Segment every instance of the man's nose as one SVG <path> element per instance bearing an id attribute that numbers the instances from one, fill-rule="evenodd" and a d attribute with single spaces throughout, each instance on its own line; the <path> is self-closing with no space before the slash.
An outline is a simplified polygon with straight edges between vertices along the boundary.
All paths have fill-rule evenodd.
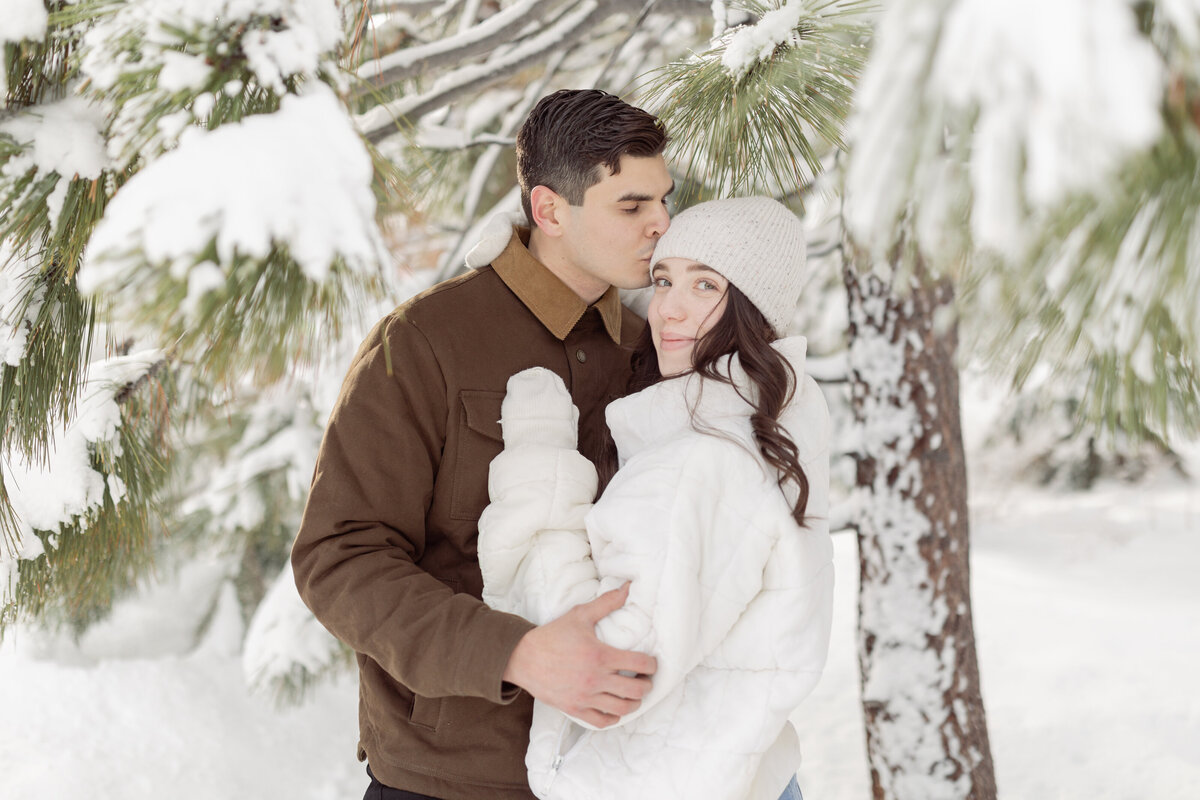
<path id="1" fill-rule="evenodd" d="M 668 211 L 665 205 L 661 204 L 658 207 L 658 213 L 655 214 L 647 231 L 647 235 L 653 238 L 659 238 L 667 229 L 670 223 L 670 219 Z"/>

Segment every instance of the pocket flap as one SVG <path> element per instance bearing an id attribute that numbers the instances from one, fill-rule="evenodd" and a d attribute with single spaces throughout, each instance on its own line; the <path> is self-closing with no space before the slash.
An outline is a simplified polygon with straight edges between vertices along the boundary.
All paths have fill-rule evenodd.
<path id="1" fill-rule="evenodd" d="M 501 403 L 506 393 L 486 390 L 465 390 L 459 393 L 464 408 L 466 425 L 472 430 L 499 443 L 503 441 L 500 419 L 501 415 Z"/>

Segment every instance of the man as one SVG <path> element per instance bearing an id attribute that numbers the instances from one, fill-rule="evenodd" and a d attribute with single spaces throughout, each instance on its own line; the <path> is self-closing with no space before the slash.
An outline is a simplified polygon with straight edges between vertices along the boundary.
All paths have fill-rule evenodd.
<path id="1" fill-rule="evenodd" d="M 667 138 L 656 118 L 600 91 L 561 91 L 535 106 L 517 137 L 518 173 L 530 232 L 519 231 L 492 264 L 432 288 L 382 319 L 358 350 L 329 421 L 292 558 L 300 595 L 326 627 L 356 651 L 360 674 L 360 760 L 367 759 L 372 780 L 367 798 L 531 798 L 523 764 L 534 697 L 601 727 L 636 708 L 656 667 L 653 657 L 609 648 L 595 638 L 594 623 L 624 603 L 625 591 L 611 592 L 542 627 L 484 606 L 476 548 L 478 518 L 488 501 L 488 464 L 501 451 L 500 405 L 509 375 L 531 366 L 545 366 L 563 377 L 579 410 L 580 450 L 595 462 L 608 442 L 603 409 L 624 391 L 630 371 L 629 350 L 644 323 L 620 304 L 616 289 L 645 286 L 653 247 L 670 222 L 664 202 L 674 187 L 661 154 Z"/>

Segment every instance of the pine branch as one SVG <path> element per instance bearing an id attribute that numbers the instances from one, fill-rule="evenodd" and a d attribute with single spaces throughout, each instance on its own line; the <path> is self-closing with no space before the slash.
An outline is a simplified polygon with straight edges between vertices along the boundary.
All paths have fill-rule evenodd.
<path id="1" fill-rule="evenodd" d="M 405 126 L 430 111 L 449 105 L 464 96 L 501 82 L 523 70 L 543 61 L 556 51 L 570 48 L 587 36 L 595 36 L 597 27 L 610 17 L 641 10 L 644 0 L 586 0 L 568 6 L 558 19 L 536 29 L 535 33 L 510 48 L 498 51 L 482 63 L 461 66 L 441 76 L 429 90 L 415 94 L 405 94 L 394 100 L 381 104 L 357 117 L 357 125 L 371 141 L 378 142 L 397 133 L 397 125 Z M 708 13 L 708 5 L 697 2 L 688 2 L 675 7 L 696 15 Z"/>
<path id="2" fill-rule="evenodd" d="M 0 588 L 0 637 L 14 621 L 36 619 L 49 626 L 66 625 L 77 632 L 106 613 L 117 595 L 132 588 L 151 564 L 153 545 L 159 530 L 155 499 L 166 477 L 167 431 L 172 391 L 170 377 L 160 362 L 151 368 L 155 374 L 148 380 L 138 380 L 133 390 L 121 390 L 120 423 L 117 442 L 99 441 L 90 446 L 90 468 L 106 479 L 103 502 L 53 530 L 26 531 L 24 535 L 40 538 L 45 552 L 36 558 L 19 560 L 15 585 Z M 6 511 L 9 498 L 3 498 Z"/>
<path id="3" fill-rule="evenodd" d="M 1075 381 L 1084 387 L 1081 413 L 1089 421 L 1111 432 L 1121 430 L 1138 437 L 1166 436 L 1173 431 L 1191 435 L 1200 430 L 1200 324 L 1195 312 L 1200 305 L 1200 136 L 1194 128 L 1167 135 L 1152 152 L 1129 163 L 1111 189 L 1097 195 L 1077 195 L 1050 218 L 1027 263 L 975 277 L 977 314 L 996 308 L 1003 316 L 979 334 L 989 353 L 1023 385 L 1039 369 L 1050 368 L 1059 381 Z"/>
<path id="4" fill-rule="evenodd" d="M 17 308 L 17 319 L 27 318 L 31 303 L 36 305 L 29 327 L 24 355 L 17 364 L 0 364 L 0 407 L 6 424 L 0 434 L 0 452 L 17 451 L 37 461 L 44 461 L 52 445 L 51 437 L 54 426 L 66 424 L 74 412 L 74 404 L 85 379 L 87 356 L 91 348 L 95 322 L 93 307 L 79 296 L 72 280 L 64 278 L 65 269 L 50 269 L 26 276 L 29 288 L 24 292 L 23 304 Z"/>
<path id="5" fill-rule="evenodd" d="M 685 168 L 682 186 L 692 197 L 681 197 L 682 203 L 701 198 L 694 195 L 723 196 L 753 191 L 784 192 L 809 182 L 822 168 L 818 138 L 830 146 L 843 148 L 842 127 L 848 113 L 853 84 L 863 66 L 865 29 L 855 18 L 867 8 L 864 4 L 819 2 L 805 8 L 787 41 L 736 71 L 724 62 L 739 29 L 728 32 L 716 46 L 689 59 L 674 62 L 652 73 L 645 88 L 646 100 L 672 133 L 674 151 Z"/>
<path id="6" fill-rule="evenodd" d="M 357 77 L 366 84 L 355 91 L 358 96 L 373 87 L 378 89 L 396 82 L 438 70 L 450 65 L 459 65 L 477 55 L 489 52 L 498 46 L 513 41 L 513 34 L 537 20 L 543 19 L 562 4 L 564 0 L 518 0 L 518 1 L 458 35 L 435 40 L 429 43 L 403 49 L 365 62 L 357 68 Z"/>

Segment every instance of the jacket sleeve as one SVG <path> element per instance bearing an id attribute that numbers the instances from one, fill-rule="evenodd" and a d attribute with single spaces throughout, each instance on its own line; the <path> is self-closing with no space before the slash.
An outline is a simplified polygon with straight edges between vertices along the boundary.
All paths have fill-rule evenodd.
<path id="1" fill-rule="evenodd" d="M 417 565 L 425 549 L 427 513 L 446 435 L 447 406 L 445 386 L 435 352 L 418 328 L 399 316 L 389 316 L 378 325 L 356 355 L 326 428 L 292 558 L 298 592 L 319 620 L 338 638 L 375 661 L 397 680 L 421 696 L 477 696 L 496 702 L 510 702 L 518 691 L 503 685 L 502 676 L 513 648 L 532 625 L 514 616 L 498 612 L 468 594 L 456 593 Z"/>
<path id="2" fill-rule="evenodd" d="M 479 520 L 478 554 L 484 581 L 484 601 L 494 608 L 519 615 L 536 624 L 544 624 L 596 596 L 598 581 L 583 521 L 597 490 L 597 476 L 593 464 L 576 451 L 577 411 L 560 379 L 547 369 L 533 368 L 512 376 L 502 408 L 502 428 L 506 449 L 491 462 L 489 476 L 490 503 Z"/>

